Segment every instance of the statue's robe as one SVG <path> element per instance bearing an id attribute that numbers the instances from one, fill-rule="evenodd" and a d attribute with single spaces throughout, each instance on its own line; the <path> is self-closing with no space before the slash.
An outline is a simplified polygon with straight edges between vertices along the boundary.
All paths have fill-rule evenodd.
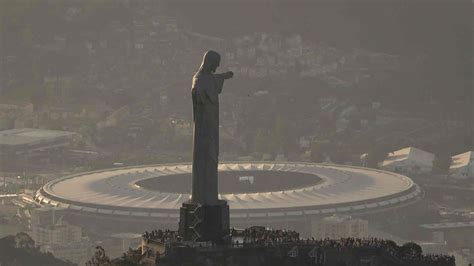
<path id="1" fill-rule="evenodd" d="M 219 145 L 219 95 L 223 88 L 224 80 L 227 74 L 216 74 L 199 72 L 194 75 L 192 85 L 193 119 L 194 123 L 193 140 L 192 193 L 192 202 L 198 203 L 204 205 L 218 205 L 218 183 L 217 176 Z"/>

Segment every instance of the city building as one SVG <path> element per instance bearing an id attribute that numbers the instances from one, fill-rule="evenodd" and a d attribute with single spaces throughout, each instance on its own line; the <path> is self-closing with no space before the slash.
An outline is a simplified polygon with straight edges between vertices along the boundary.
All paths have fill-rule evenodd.
<path id="1" fill-rule="evenodd" d="M 472 265 L 473 262 L 474 264 L 474 250 L 469 248 L 464 248 L 466 249 L 457 250 L 451 253 L 451 255 L 453 255 L 455 257 L 456 265 L 464 265 L 468 266 Z"/>
<path id="2" fill-rule="evenodd" d="M 443 254 L 447 255 L 448 253 L 447 251 L 448 249 L 446 241 L 442 242 L 416 242 L 422 249 L 424 254 Z"/>
<path id="3" fill-rule="evenodd" d="M 349 237 L 362 238 L 366 238 L 368 235 L 368 221 L 361 219 L 355 219 L 350 216 L 346 215 L 332 215 L 324 218 L 319 221 L 313 221 L 311 227 L 312 236 L 315 238 L 320 239 L 328 238 L 333 239 L 337 239 Z"/>
<path id="4" fill-rule="evenodd" d="M 407 147 L 396 151 L 390 152 L 385 160 L 381 164 L 380 168 L 390 171 L 406 174 L 429 173 L 432 171 L 433 163 L 435 156 L 434 154 L 412 147 Z"/>
<path id="5" fill-rule="evenodd" d="M 19 129 L 13 129 L 0 131 L 0 155 L 9 156 L 35 152 L 36 151 L 43 151 L 61 148 L 68 145 L 75 133 L 66 131 L 50 130 L 26 128 Z"/>
<path id="6" fill-rule="evenodd" d="M 82 232 L 82 228 L 68 223 L 63 220 L 64 208 L 44 207 L 42 208 L 33 209 L 31 213 L 31 223 L 32 237 L 35 241 L 35 245 L 39 247 L 44 252 L 50 252 L 55 256 L 62 259 L 70 261 L 79 265 L 83 265 L 90 257 L 92 253 L 91 244 L 88 238 L 83 236 Z"/>
<path id="7" fill-rule="evenodd" d="M 41 246 L 48 245 L 66 245 L 72 242 L 81 242 L 82 238 L 82 230 L 80 227 L 74 226 L 63 221 L 59 221 L 55 224 L 50 226 L 32 225 L 33 237 L 37 245 Z"/>
<path id="8" fill-rule="evenodd" d="M 425 224 L 419 225 L 425 234 L 433 236 L 433 240 L 438 242 L 442 241 L 446 241 L 447 245 L 451 248 L 457 249 L 461 249 L 465 247 L 469 247 L 474 246 L 474 221 L 466 221 L 462 222 L 451 222 L 432 224 Z"/>
<path id="9" fill-rule="evenodd" d="M 473 151 L 469 151 L 464 153 L 456 155 L 452 157 L 452 163 L 449 170 L 450 176 L 454 177 L 455 178 L 474 178 L 474 153 Z"/>

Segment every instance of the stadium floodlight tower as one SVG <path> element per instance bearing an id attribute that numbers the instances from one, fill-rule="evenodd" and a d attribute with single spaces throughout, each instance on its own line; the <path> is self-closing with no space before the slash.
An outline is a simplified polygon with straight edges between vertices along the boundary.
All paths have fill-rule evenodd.
<path id="1" fill-rule="evenodd" d="M 232 77 L 234 73 L 230 72 L 216 74 L 215 72 L 220 62 L 220 55 L 212 50 L 205 53 L 201 66 L 193 77 L 192 84 L 193 122 L 194 122 L 193 141 L 192 186 L 192 195 L 190 200 L 184 203 L 180 209 L 179 234 L 184 241 L 195 241 L 199 242 L 210 241 L 217 243 L 224 243 L 230 240 L 229 235 L 229 207 L 226 201 L 218 199 L 218 186 L 217 182 L 218 172 L 219 128 L 219 96 L 223 88 L 224 80 Z"/>

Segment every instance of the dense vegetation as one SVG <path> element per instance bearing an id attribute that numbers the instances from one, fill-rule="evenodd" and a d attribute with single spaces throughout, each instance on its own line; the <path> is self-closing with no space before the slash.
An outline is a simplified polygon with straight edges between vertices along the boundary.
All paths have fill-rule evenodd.
<path id="1" fill-rule="evenodd" d="M 0 265 L 8 265 L 27 266 L 31 265 L 44 266 L 69 266 L 74 264 L 60 260 L 56 258 L 50 253 L 43 253 L 35 246 L 35 242 L 25 233 L 19 233 L 14 236 L 10 235 L 0 239 Z"/>

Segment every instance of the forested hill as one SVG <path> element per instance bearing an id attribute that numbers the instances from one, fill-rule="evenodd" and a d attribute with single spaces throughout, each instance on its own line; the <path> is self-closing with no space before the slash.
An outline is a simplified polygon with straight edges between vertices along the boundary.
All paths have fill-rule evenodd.
<path id="1" fill-rule="evenodd" d="M 271 1 L 255 0 L 226 0 L 222 1 L 204 0 L 191 1 L 183 0 L 164 0 L 168 8 L 190 21 L 194 30 L 204 33 L 223 37 L 236 35 L 257 31 L 289 32 L 302 34 L 305 38 L 327 42 L 340 47 L 356 47 L 360 46 L 372 51 L 380 50 L 399 54 L 412 52 L 421 49 L 425 50 L 446 48 L 460 49 L 459 42 L 466 32 L 472 29 L 471 17 L 473 12 L 471 2 L 466 0 L 445 1 L 433 0 L 416 0 L 412 1 L 390 0 L 373 1 L 369 0 L 355 0 L 351 1 L 333 0 L 275 0 Z"/>
<path id="2" fill-rule="evenodd" d="M 375 53 L 385 53 L 401 56 L 401 67 L 387 73 L 372 73 L 367 83 L 348 91 L 350 99 L 359 95 L 403 108 L 408 103 L 416 108 L 433 100 L 447 109 L 457 109 L 461 106 L 468 106 L 472 100 L 472 3 L 467 0 L 380 0 L 310 0 L 194 0 L 162 0 L 163 4 L 158 1 L 129 1 L 85 0 L 79 2 L 57 1 L 3 1 L 0 10 L 0 66 L 6 75 L 0 75 L 0 93 L 23 87 L 39 87 L 45 76 L 57 75 L 61 76 L 70 75 L 79 79 L 87 75 L 80 70 L 90 70 L 93 59 L 88 58 L 85 43 L 90 42 L 99 43 L 112 34 L 108 25 L 119 22 L 117 28 L 126 32 L 133 32 L 133 21 L 140 20 L 150 21 L 157 13 L 176 16 L 180 28 L 220 37 L 235 37 L 258 32 L 279 33 L 283 35 L 300 34 L 306 42 L 324 43 L 323 47 L 334 47 L 348 50 L 360 48 Z M 60 42 L 64 37 L 65 49 L 55 52 L 53 48 Z M 118 45 L 130 40 L 121 37 L 109 42 Z M 137 10 L 146 10 L 152 14 L 144 16 Z M 132 54 L 125 62 L 131 62 L 130 58 L 139 59 Z M 103 53 L 112 53 L 110 46 Z M 147 81 L 151 78 L 144 79 L 134 75 L 138 79 Z"/>
<path id="3" fill-rule="evenodd" d="M 227 0 L 223 1 L 205 0 L 190 1 L 182 0 L 165 0 L 169 9 L 191 25 L 193 30 L 206 34 L 224 37 L 257 31 L 301 34 L 305 40 L 321 42 L 343 49 L 361 48 L 376 52 L 396 54 L 410 58 L 423 58 L 416 67 L 417 77 L 407 78 L 402 73 L 396 79 L 401 81 L 397 88 L 412 87 L 416 81 L 419 87 L 429 88 L 431 96 L 440 101 L 454 102 L 472 98 L 472 35 L 473 31 L 472 18 L 473 10 L 471 1 L 465 0 L 444 1 L 436 0 L 416 0 L 412 1 L 392 0 L 373 1 L 369 0 L 344 1 L 340 0 L 299 0 L 295 1 L 283 0 L 266 1 L 260 0 Z M 413 97 L 415 93 L 399 92 L 406 97 Z"/>

